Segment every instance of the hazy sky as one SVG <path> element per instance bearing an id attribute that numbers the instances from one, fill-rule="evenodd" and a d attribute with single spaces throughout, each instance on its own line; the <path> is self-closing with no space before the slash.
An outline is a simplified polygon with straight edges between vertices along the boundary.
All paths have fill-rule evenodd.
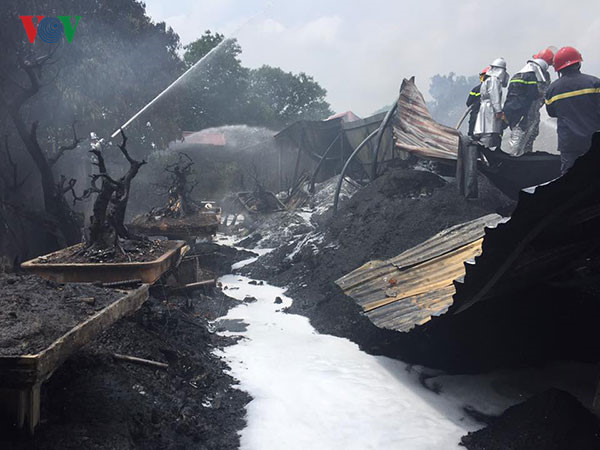
<path id="1" fill-rule="evenodd" d="M 426 94 L 430 77 L 437 73 L 475 74 L 499 55 L 507 58 L 510 74 L 519 70 L 533 53 L 550 45 L 558 46 L 573 45 L 582 52 L 584 59 L 583 71 L 600 77 L 600 0 L 569 1 L 561 0 L 450 1 L 436 0 L 417 1 L 351 0 L 282 0 L 269 2 L 258 0 L 146 0 L 148 14 L 156 21 L 164 21 L 179 34 L 184 44 L 197 38 L 207 29 L 238 38 L 243 50 L 242 61 L 246 66 L 257 67 L 263 64 L 278 66 L 287 71 L 303 71 L 313 76 L 328 92 L 328 100 L 336 112 L 350 110 L 364 117 L 395 99 L 402 79 L 415 75 L 418 87 Z"/>

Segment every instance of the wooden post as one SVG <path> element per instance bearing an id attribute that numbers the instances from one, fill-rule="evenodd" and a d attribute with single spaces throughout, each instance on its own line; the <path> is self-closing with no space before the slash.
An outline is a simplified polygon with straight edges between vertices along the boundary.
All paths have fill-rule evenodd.
<path id="1" fill-rule="evenodd" d="M 18 390 L 16 410 L 16 424 L 18 429 L 22 429 L 26 427 L 30 435 L 33 435 L 40 420 L 40 388 L 41 384 L 37 383 L 31 387 Z"/>

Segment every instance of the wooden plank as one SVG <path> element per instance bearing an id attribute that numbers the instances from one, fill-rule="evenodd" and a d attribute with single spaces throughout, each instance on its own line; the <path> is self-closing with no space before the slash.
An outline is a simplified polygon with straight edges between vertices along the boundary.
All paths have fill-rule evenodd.
<path id="1" fill-rule="evenodd" d="M 143 285 L 112 303 L 69 331 L 51 344 L 48 348 L 35 355 L 7 356 L 0 357 L 0 388 L 24 388 L 43 381 L 73 353 L 122 317 L 138 309 L 148 298 L 148 285 Z"/>
<path id="2" fill-rule="evenodd" d="M 45 379 L 73 353 L 103 331 L 107 329 L 115 322 L 126 315 L 135 311 L 148 299 L 148 285 L 144 285 L 139 288 L 106 307 L 84 322 L 77 326 L 53 343 L 50 347 L 39 354 L 40 361 L 38 370 L 41 379 Z"/>
<path id="3" fill-rule="evenodd" d="M 173 247 L 155 260 L 143 262 L 103 263 L 40 263 L 40 257 L 22 263 L 21 268 L 49 280 L 61 283 L 76 282 L 112 282 L 136 279 L 141 279 L 144 283 L 153 284 L 169 269 L 177 262 L 185 245 L 185 241 L 173 241 Z"/>

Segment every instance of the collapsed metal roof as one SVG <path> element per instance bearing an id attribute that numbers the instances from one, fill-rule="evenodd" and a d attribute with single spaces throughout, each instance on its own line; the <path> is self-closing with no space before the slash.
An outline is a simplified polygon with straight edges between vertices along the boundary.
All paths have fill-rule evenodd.
<path id="1" fill-rule="evenodd" d="M 459 143 L 459 132 L 453 128 L 437 123 L 432 117 L 428 110 L 424 99 L 417 87 L 413 77 L 409 80 L 404 79 L 402 83 L 397 107 L 393 119 L 393 126 L 395 146 L 402 150 L 414 153 L 423 158 L 445 160 L 456 160 Z"/>
<path id="2" fill-rule="evenodd" d="M 385 261 L 371 261 L 336 281 L 337 285 L 360 305 L 371 321 L 378 327 L 407 332 L 415 326 L 424 324 L 434 316 L 445 313 L 451 304 L 455 292 L 454 281 L 461 279 L 465 274 L 464 263 L 480 255 L 485 227 L 494 227 L 504 219 L 500 216 L 494 213 L 472 221 L 454 226 L 441 232 L 416 247 L 412 248 L 393 258 Z"/>
<path id="3" fill-rule="evenodd" d="M 600 178 L 597 171 L 600 166 L 600 133 L 596 133 L 592 147 L 588 153 L 580 158 L 567 174 L 553 181 L 521 192 L 518 204 L 509 220 L 503 220 L 500 216 L 490 215 L 446 230 L 423 243 L 387 261 L 372 261 L 336 281 L 346 294 L 356 301 L 374 324 L 380 327 L 400 331 L 406 331 L 428 322 L 435 316 L 437 321 L 445 320 L 465 311 L 481 301 L 509 296 L 521 289 L 562 276 L 571 280 L 575 274 L 582 277 L 580 268 L 585 266 L 588 257 L 598 251 L 600 240 L 597 235 L 600 224 Z"/>

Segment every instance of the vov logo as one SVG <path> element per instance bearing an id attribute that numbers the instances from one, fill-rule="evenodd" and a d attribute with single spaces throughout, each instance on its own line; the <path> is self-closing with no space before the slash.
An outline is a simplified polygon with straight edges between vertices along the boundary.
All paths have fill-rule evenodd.
<path id="1" fill-rule="evenodd" d="M 75 32 L 81 16 L 69 16 L 46 17 L 37 15 L 37 26 L 33 23 L 34 16 L 19 16 L 22 22 L 29 40 L 33 45 L 37 35 L 43 41 L 47 43 L 57 43 L 64 34 L 68 42 L 72 42 Z M 74 26 L 71 21 L 71 17 L 75 17 Z"/>

